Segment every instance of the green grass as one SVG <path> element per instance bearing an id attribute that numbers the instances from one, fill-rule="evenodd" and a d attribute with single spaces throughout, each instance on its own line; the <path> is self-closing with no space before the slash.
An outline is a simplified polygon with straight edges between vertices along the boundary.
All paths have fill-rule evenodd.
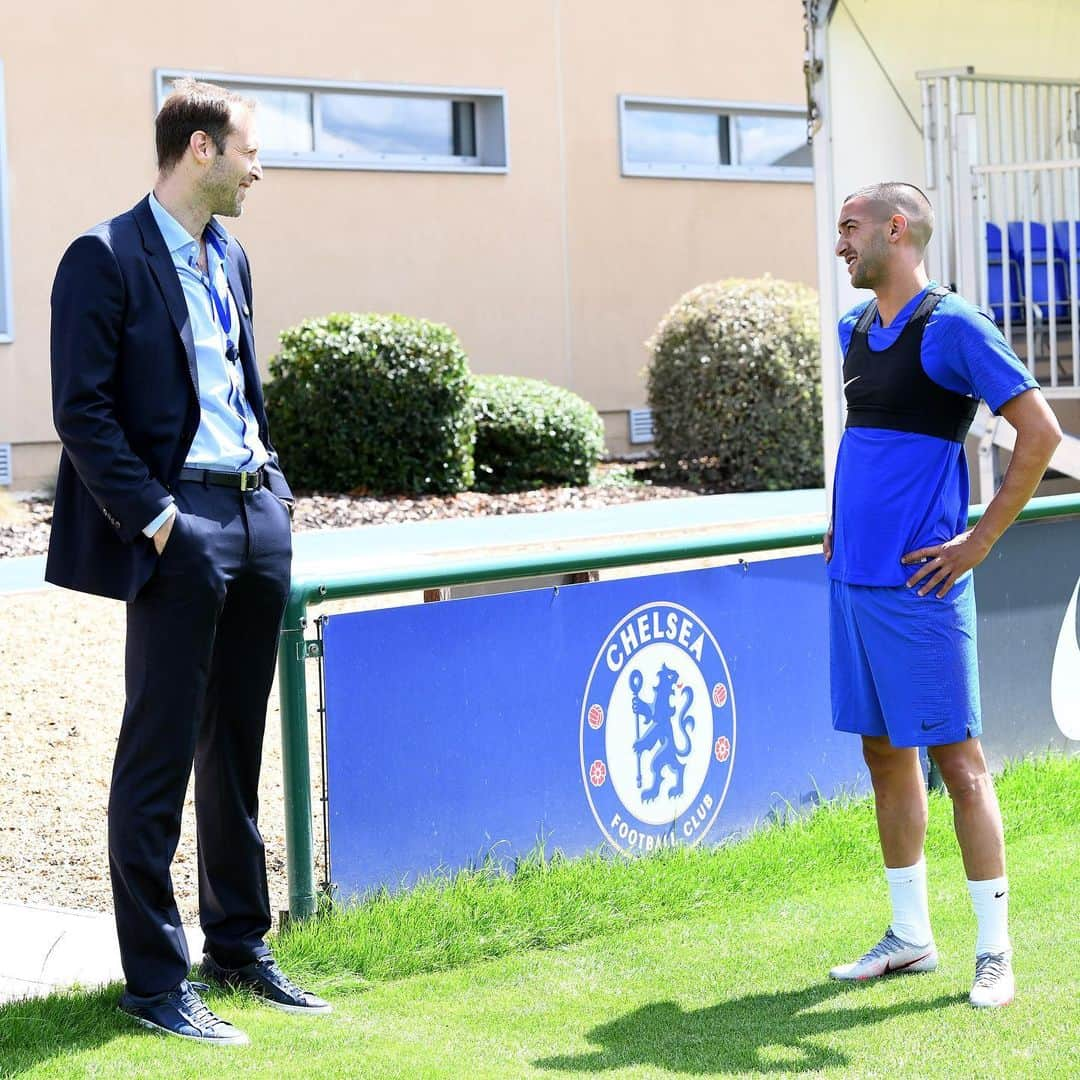
<path id="1" fill-rule="evenodd" d="M 271 1011 L 240 995 L 211 995 L 211 1005 L 250 1033 L 252 1047 L 216 1050 L 142 1033 L 114 1010 L 119 989 L 64 995 L 0 1008 L 0 1075 L 36 1077 L 393 1077 L 730 1076 L 1074 1077 L 1080 1075 L 1075 884 L 1080 876 L 1080 758 L 1054 757 L 1013 766 L 998 780 L 1008 833 L 1018 996 L 1012 1008 L 984 1014 L 968 1007 L 974 927 L 946 799 L 932 797 L 928 856 L 935 930 L 943 964 L 937 973 L 850 987 L 823 978 L 830 964 L 856 954 L 878 937 L 889 919 L 870 803 L 839 804 L 712 851 L 674 851 L 647 859 L 531 860 L 512 881 L 484 871 L 426 885 L 292 928 L 275 945 L 283 965 L 334 999 L 333 1016 L 300 1019 Z"/>
<path id="2" fill-rule="evenodd" d="M 613 488 L 628 488 L 633 487 L 640 483 L 631 467 L 621 464 L 611 464 L 601 468 L 592 468 L 590 475 L 590 482 L 593 486 Z"/>

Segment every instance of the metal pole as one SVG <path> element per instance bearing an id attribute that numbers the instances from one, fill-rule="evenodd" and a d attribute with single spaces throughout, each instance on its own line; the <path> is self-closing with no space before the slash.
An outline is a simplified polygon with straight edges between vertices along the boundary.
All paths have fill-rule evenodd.
<path id="1" fill-rule="evenodd" d="M 980 246 L 977 231 L 979 217 L 977 201 L 978 181 L 972 171 L 978 160 L 977 133 L 977 121 L 974 114 L 960 113 L 954 116 L 954 163 L 955 171 L 953 188 L 956 195 L 954 229 L 957 242 L 956 279 L 957 291 L 969 301 L 979 304 L 979 270 L 975 262 Z"/>
<path id="2" fill-rule="evenodd" d="M 1078 315 L 1080 315 L 1080 298 L 1078 294 L 1077 265 L 1077 222 L 1080 218 L 1080 172 L 1071 168 L 1066 174 L 1068 195 L 1065 204 L 1065 211 L 1068 245 L 1067 250 L 1069 279 L 1071 349 L 1072 381 L 1074 386 L 1080 386 L 1080 327 L 1078 327 Z"/>
<path id="3" fill-rule="evenodd" d="M 978 252 L 978 292 L 976 300 L 977 306 L 993 319 L 993 314 L 991 310 L 989 295 L 989 268 L 988 257 L 987 224 L 989 216 L 989 194 L 992 189 L 992 177 L 980 175 L 973 175 L 972 182 L 975 193 L 975 204 L 973 209 L 975 221 L 975 235 Z"/>
<path id="4" fill-rule="evenodd" d="M 286 839 L 286 854 L 290 918 L 303 918 L 313 915 L 318 907 L 315 881 L 310 766 L 304 643 L 303 639 L 307 607 L 306 590 L 293 587 L 287 604 L 278 656 Z"/>
<path id="5" fill-rule="evenodd" d="M 926 185 L 929 190 L 936 192 L 938 185 L 938 179 L 934 149 L 935 128 L 934 121 L 934 112 L 932 100 L 932 85 L 928 79 L 922 79 L 921 84 L 921 96 L 923 127 L 924 160 L 926 168 Z"/>
<path id="6" fill-rule="evenodd" d="M 929 791 L 945 792 L 946 790 L 942 775 L 933 757 L 928 752 L 927 756 L 928 762 L 928 769 L 927 786 Z"/>
<path id="7" fill-rule="evenodd" d="M 951 77 L 948 82 L 949 90 L 949 127 L 947 148 L 949 164 L 950 189 L 949 232 L 950 244 L 948 285 L 959 292 L 960 269 L 959 264 L 961 249 L 958 231 L 959 226 L 960 200 L 959 186 L 958 137 L 957 126 L 959 114 L 963 111 L 962 85 L 957 77 Z"/>
<path id="8" fill-rule="evenodd" d="M 1048 333 L 1051 387 L 1057 387 L 1058 381 L 1057 312 L 1058 314 L 1057 263 L 1054 244 L 1053 223 L 1056 218 L 1054 193 L 1058 177 L 1056 171 L 1042 172 L 1043 179 L 1040 185 L 1040 194 L 1043 209 L 1042 222 L 1045 237 L 1043 255 L 1046 267 L 1048 296 Z"/>
<path id="9" fill-rule="evenodd" d="M 809 28 L 815 57 L 822 63 L 814 87 L 818 111 L 818 127 L 812 140 L 814 209 L 817 226 L 817 264 L 820 298 L 820 332 L 824 468 L 827 488 L 831 496 L 832 477 L 843 426 L 845 406 L 842 387 L 842 359 L 839 355 L 836 327 L 840 314 L 838 284 L 840 269 L 832 250 L 835 239 L 836 217 L 839 207 L 836 202 L 830 87 L 831 73 L 827 29 L 819 18 Z"/>
<path id="10" fill-rule="evenodd" d="M 953 216 L 954 198 L 953 188 L 954 176 L 950 168 L 950 158 L 952 135 L 952 126 L 948 118 L 946 98 L 946 89 L 950 84 L 944 79 L 938 79 L 936 87 L 935 110 L 937 165 L 940 195 L 938 201 L 938 229 L 941 238 L 938 249 L 940 275 L 937 280 L 949 288 L 955 283 L 955 276 L 953 259 L 955 248 Z"/>
<path id="11" fill-rule="evenodd" d="M 1034 320 L 1036 308 L 1032 300 L 1033 280 L 1031 227 L 1033 201 L 1032 192 L 1032 177 L 1030 171 L 1026 170 L 1023 173 L 1023 189 L 1024 195 L 1023 210 L 1022 246 L 1024 262 L 1024 293 L 1025 335 L 1027 354 L 1027 366 L 1033 376 L 1036 371 L 1036 359 L 1034 340 Z"/>

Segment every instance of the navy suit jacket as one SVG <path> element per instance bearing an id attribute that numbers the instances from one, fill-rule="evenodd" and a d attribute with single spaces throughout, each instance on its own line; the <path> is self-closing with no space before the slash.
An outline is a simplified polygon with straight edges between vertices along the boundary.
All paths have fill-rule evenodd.
<path id="1" fill-rule="evenodd" d="M 169 493 L 185 461 L 200 420 L 197 365 L 187 306 L 175 266 L 145 198 L 131 210 L 88 231 L 73 242 L 60 262 L 52 292 L 51 354 L 54 422 L 62 444 L 46 578 L 55 585 L 130 601 L 153 573 L 157 558 L 153 543 L 141 532 L 171 501 Z M 240 317 L 239 349 L 248 400 L 258 424 L 259 435 L 271 458 L 266 469 L 270 490 L 285 501 L 293 498 L 270 442 L 251 325 L 252 295 L 247 255 L 233 237 L 226 252 L 227 275 Z"/>

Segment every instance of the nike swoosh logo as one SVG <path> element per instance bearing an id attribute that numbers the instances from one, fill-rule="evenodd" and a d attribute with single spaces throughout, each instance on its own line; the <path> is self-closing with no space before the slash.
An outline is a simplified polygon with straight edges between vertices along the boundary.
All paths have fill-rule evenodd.
<path id="1" fill-rule="evenodd" d="M 843 388 L 846 390 L 848 386 L 849 386 L 855 381 L 861 378 L 861 376 L 856 376 L 848 380 L 843 384 Z"/>
<path id="2" fill-rule="evenodd" d="M 894 966 L 889 962 L 887 962 L 886 972 L 901 971 L 929 957 L 930 953 L 928 952 L 906 963 Z"/>
<path id="3" fill-rule="evenodd" d="M 1000 899 L 1006 895 L 1006 890 L 1001 892 L 997 892 L 993 895 L 995 899 Z"/>
<path id="4" fill-rule="evenodd" d="M 1080 740 L 1080 643 L 1077 639 L 1077 610 L 1080 591 L 1079 579 L 1066 609 L 1055 651 L 1051 677 L 1051 705 L 1056 724 L 1063 735 L 1072 740 Z"/>

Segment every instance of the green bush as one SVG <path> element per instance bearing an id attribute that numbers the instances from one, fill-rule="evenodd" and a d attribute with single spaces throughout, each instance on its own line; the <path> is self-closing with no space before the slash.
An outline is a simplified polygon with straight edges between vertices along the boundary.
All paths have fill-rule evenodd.
<path id="1" fill-rule="evenodd" d="M 778 490 L 821 485 L 823 467 L 818 306 L 816 292 L 807 286 L 766 278 L 754 280 L 733 279 L 702 285 L 683 296 L 666 315 L 648 345 L 653 355 L 648 374 L 648 398 L 652 413 L 657 452 L 666 470 L 717 490 Z"/>
<path id="2" fill-rule="evenodd" d="M 281 333 L 281 352 L 271 360 L 266 396 L 273 440 L 292 484 L 300 489 L 345 492 L 359 489 L 377 493 L 454 493 L 472 487 L 474 424 L 467 357 L 454 333 L 447 326 L 399 315 L 333 314 L 306 321 Z"/>
<path id="3" fill-rule="evenodd" d="M 476 426 L 475 462 L 478 490 L 514 491 L 561 484 L 582 485 L 588 483 L 590 470 L 595 466 L 604 448 L 604 426 L 594 406 L 569 390 L 535 379 L 510 376 L 476 376 L 473 380 L 473 397 Z"/>

